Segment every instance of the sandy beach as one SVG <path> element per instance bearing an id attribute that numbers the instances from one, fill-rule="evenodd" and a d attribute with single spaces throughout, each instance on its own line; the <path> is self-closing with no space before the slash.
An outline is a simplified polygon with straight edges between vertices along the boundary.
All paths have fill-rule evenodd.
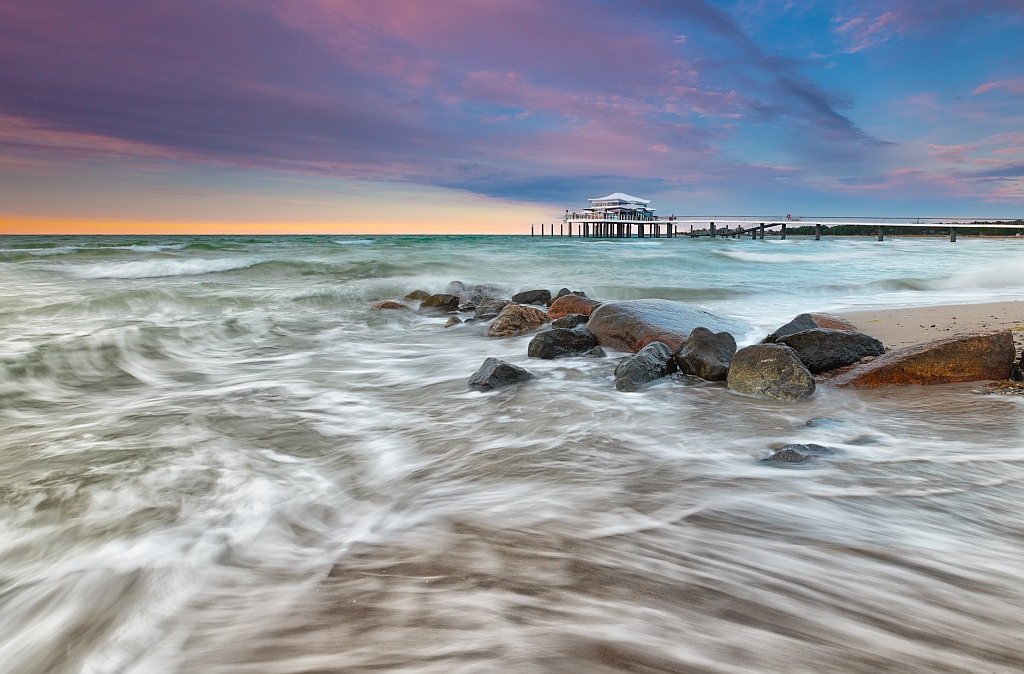
<path id="1" fill-rule="evenodd" d="M 887 348 L 898 348 L 962 333 L 1009 328 L 1013 331 L 1014 342 L 1019 350 L 1024 345 L 1024 300 L 986 303 L 896 308 L 840 313 L 860 330 L 881 340 Z"/>

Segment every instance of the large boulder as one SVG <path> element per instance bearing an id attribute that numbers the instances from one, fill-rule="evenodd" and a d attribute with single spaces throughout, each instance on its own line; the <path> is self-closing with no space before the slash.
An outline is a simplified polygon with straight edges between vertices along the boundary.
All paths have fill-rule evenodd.
<path id="1" fill-rule="evenodd" d="M 419 309 L 422 312 L 432 312 L 436 313 L 445 312 L 453 312 L 458 311 L 460 303 L 460 299 L 457 295 L 449 294 L 436 294 L 428 297 L 421 302 Z"/>
<path id="2" fill-rule="evenodd" d="M 672 358 L 672 351 L 667 345 L 661 342 L 653 342 L 640 349 L 638 353 L 619 364 L 614 371 L 616 389 L 629 392 L 637 390 L 645 384 L 668 375 L 675 371 L 675 363 Z"/>
<path id="3" fill-rule="evenodd" d="M 776 343 L 780 338 L 803 331 L 816 329 L 820 327 L 809 313 L 805 313 L 797 316 L 791 321 L 772 332 L 763 339 L 761 343 Z"/>
<path id="4" fill-rule="evenodd" d="M 708 381 L 721 381 L 726 379 L 731 361 L 737 349 L 736 342 L 733 336 L 727 332 L 714 333 L 703 327 L 696 327 L 676 351 L 674 358 L 678 368 L 682 374 L 694 375 Z"/>
<path id="5" fill-rule="evenodd" d="M 565 328 L 569 329 L 586 324 L 589 320 L 589 316 L 581 314 L 569 314 L 562 317 L 552 320 L 552 328 Z"/>
<path id="6" fill-rule="evenodd" d="M 511 304 L 511 300 L 490 298 L 486 298 L 477 303 L 474 313 L 474 317 L 479 320 L 487 320 L 496 317 L 506 305 Z"/>
<path id="7" fill-rule="evenodd" d="M 512 301 L 521 304 L 527 304 L 546 305 L 551 299 L 551 294 L 549 290 L 531 290 L 512 295 Z"/>
<path id="8" fill-rule="evenodd" d="M 671 351 L 675 351 L 695 327 L 704 327 L 716 332 L 726 331 L 736 335 L 745 335 L 746 327 L 742 322 L 676 301 L 652 299 L 606 302 L 592 312 L 587 328 L 598 338 L 598 343 L 607 348 L 622 350 L 638 351 L 648 344 L 657 341 L 666 343 Z"/>
<path id="9" fill-rule="evenodd" d="M 478 371 L 472 375 L 469 381 L 469 387 L 478 390 L 487 391 L 532 379 L 533 375 L 525 369 L 512 365 L 496 358 L 491 357 L 486 359 Z"/>
<path id="10" fill-rule="evenodd" d="M 837 315 L 823 312 L 811 312 L 810 315 L 818 327 L 828 329 L 852 331 L 857 331 L 857 327 L 853 323 L 842 317 Z"/>
<path id="11" fill-rule="evenodd" d="M 555 299 L 548 308 L 548 315 L 553 319 L 561 318 L 571 314 L 577 314 L 590 316 L 594 310 L 603 303 L 585 297 L 573 294 L 567 294 Z"/>
<path id="12" fill-rule="evenodd" d="M 548 322 L 548 318 L 546 313 L 536 308 L 517 304 L 507 304 L 487 328 L 487 335 L 493 337 L 509 337 L 524 334 L 536 329 Z"/>
<path id="13" fill-rule="evenodd" d="M 815 389 L 814 377 L 802 363 L 794 350 L 788 346 L 777 344 L 758 344 L 739 350 L 732 359 L 727 378 L 727 384 L 729 388 L 743 394 L 786 401 L 798 400 L 812 394 Z"/>
<path id="14" fill-rule="evenodd" d="M 874 360 L 856 366 L 823 383 L 839 387 L 874 388 L 889 386 L 924 385 L 1007 379 L 1010 375 L 1016 354 L 1010 330 L 964 334 L 890 351 Z"/>
<path id="15" fill-rule="evenodd" d="M 598 345 L 595 336 L 583 327 L 579 327 L 575 329 L 555 329 L 542 332 L 533 338 L 528 347 L 528 356 L 537 358 L 550 359 L 562 356 L 584 355 Z"/>
<path id="16" fill-rule="evenodd" d="M 377 303 L 372 306 L 372 309 L 377 310 L 407 310 L 410 308 L 406 305 L 398 302 L 390 301 L 383 301 Z"/>
<path id="17" fill-rule="evenodd" d="M 824 329 L 811 329 L 778 338 L 778 343 L 787 345 L 794 349 L 801 361 L 813 375 L 853 364 L 868 356 L 881 356 L 885 351 L 882 342 L 871 336 L 855 331 Z"/>

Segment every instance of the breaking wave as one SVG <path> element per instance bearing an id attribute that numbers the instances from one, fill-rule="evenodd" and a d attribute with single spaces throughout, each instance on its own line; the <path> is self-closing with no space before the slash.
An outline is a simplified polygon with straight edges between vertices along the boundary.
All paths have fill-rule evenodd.
<path id="1" fill-rule="evenodd" d="M 259 259 L 166 259 L 82 265 L 68 265 L 66 271 L 74 276 L 85 279 L 132 279 L 183 276 L 193 276 L 245 269 L 260 263 Z"/>

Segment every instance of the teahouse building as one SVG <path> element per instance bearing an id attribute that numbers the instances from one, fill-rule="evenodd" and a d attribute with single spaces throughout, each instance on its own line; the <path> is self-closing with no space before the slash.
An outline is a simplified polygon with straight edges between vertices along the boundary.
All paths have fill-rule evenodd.
<path id="1" fill-rule="evenodd" d="M 649 206 L 650 200 L 645 200 L 623 193 L 614 193 L 605 197 L 596 199 L 589 199 L 590 207 L 583 209 L 583 219 L 604 220 L 654 220 L 654 209 Z"/>

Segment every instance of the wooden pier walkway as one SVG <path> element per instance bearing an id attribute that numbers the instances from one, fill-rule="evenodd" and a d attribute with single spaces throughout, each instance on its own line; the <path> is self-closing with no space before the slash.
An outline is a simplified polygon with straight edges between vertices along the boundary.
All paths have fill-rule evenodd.
<path id="1" fill-rule="evenodd" d="M 814 226 L 814 240 L 821 240 L 823 226 L 832 227 L 842 226 L 877 227 L 877 240 L 883 242 L 886 227 L 912 227 L 933 230 L 947 230 L 951 242 L 956 242 L 958 229 L 1004 229 L 1024 231 L 1024 219 L 1018 218 L 988 219 L 984 218 L 932 218 L 840 217 L 748 216 L 674 216 L 631 219 L 623 218 L 597 218 L 568 214 L 559 224 L 557 235 L 554 222 L 545 231 L 545 224 L 540 225 L 540 236 L 591 238 L 693 238 L 704 236 L 711 238 L 748 236 L 763 240 L 767 231 L 777 233 L 782 240 L 786 239 L 788 226 Z M 531 236 L 536 236 L 535 228 L 531 224 Z"/>

